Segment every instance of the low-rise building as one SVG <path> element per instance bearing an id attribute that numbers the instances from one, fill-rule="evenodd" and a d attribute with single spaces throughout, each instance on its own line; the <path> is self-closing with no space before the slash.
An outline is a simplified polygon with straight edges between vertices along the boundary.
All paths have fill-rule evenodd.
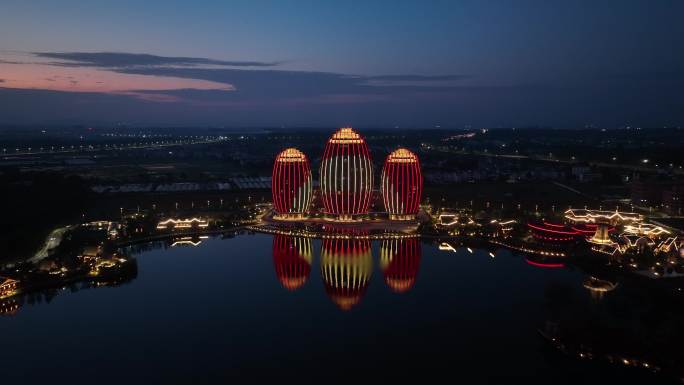
<path id="1" fill-rule="evenodd" d="M 0 298 L 6 298 L 16 294 L 19 287 L 19 282 L 20 281 L 5 277 L 0 277 Z"/>

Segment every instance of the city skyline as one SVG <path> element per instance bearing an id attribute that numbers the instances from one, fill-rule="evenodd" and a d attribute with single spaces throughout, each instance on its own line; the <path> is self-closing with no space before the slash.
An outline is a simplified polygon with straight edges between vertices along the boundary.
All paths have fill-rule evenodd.
<path id="1" fill-rule="evenodd" d="M 0 4 L 0 185 L 3 191 L 0 242 L 0 327 L 4 332 L 0 354 L 6 383 L 92 384 L 154 383 L 158 384 L 415 382 L 460 381 L 477 384 L 684 383 L 684 305 L 684 50 L 684 0 L 544 0 L 375 0 L 371 1 L 241 0 L 162 1 L 2 0 Z"/>
<path id="2" fill-rule="evenodd" d="M 683 5 L 676 1 L 642 2 L 565 3 L 555 4 L 529 1 L 520 3 L 436 2 L 429 6 L 418 3 L 279 3 L 273 4 L 205 3 L 200 7 L 181 2 L 165 5 L 156 1 L 133 5 L 122 2 L 75 7 L 76 3 L 9 2 L 0 5 L 0 13 L 5 16 L 0 28 L 0 125 L 45 124 L 211 126 L 311 126 L 402 127 L 406 128 L 482 126 L 490 127 L 547 126 L 572 128 L 590 126 L 681 126 L 684 115 L 680 96 L 683 83 L 681 43 L 684 32 L 677 18 Z"/>

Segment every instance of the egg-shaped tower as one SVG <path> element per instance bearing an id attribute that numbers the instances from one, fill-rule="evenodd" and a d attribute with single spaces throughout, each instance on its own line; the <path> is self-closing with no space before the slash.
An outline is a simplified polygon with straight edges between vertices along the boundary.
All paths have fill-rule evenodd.
<path id="1" fill-rule="evenodd" d="M 274 209 L 279 217 L 286 218 L 300 218 L 308 212 L 312 201 L 312 175 L 310 165 L 307 156 L 296 148 L 288 148 L 279 153 L 275 161 L 272 174 L 272 193 Z"/>
<path id="2" fill-rule="evenodd" d="M 351 220 L 356 216 L 368 213 L 371 202 L 373 183 L 373 171 L 371 155 L 365 139 L 351 128 L 341 128 L 329 138 L 325 148 L 320 167 L 320 178 L 321 198 L 326 214 L 333 216 L 340 220 Z"/>
<path id="3" fill-rule="evenodd" d="M 380 262 L 384 277 L 385 282 L 390 289 L 398 293 L 403 293 L 409 291 L 415 284 L 419 268 L 421 257 L 421 246 L 419 238 L 410 238 L 406 239 L 389 239 L 383 240 L 380 249 Z"/>
<path id="4" fill-rule="evenodd" d="M 399 148 L 388 155 L 385 162 L 381 176 L 381 191 L 384 205 L 391 219 L 400 220 L 405 220 L 414 219 L 419 209 L 423 185 L 423 179 L 418 158 L 414 153 L 407 149 L 403 148 Z"/>
<path id="5" fill-rule="evenodd" d="M 321 256 L 321 272 L 326 291 L 334 303 L 341 309 L 346 311 L 358 304 L 365 293 L 372 273 L 372 262 L 371 243 L 369 239 L 350 238 L 327 238 L 322 241 Z M 345 236 L 340 233 L 340 237 Z"/>
<path id="6" fill-rule="evenodd" d="M 277 277 L 284 288 L 291 291 L 297 290 L 305 284 L 310 274 L 313 254 L 312 241 L 308 238 L 291 236 L 276 234 L 273 238 L 273 261 Z"/>

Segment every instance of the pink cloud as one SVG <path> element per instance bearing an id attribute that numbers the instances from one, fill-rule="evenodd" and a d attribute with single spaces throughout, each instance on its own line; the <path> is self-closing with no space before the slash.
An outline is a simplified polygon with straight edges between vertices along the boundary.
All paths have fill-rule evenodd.
<path id="1" fill-rule="evenodd" d="M 92 92 L 129 95 L 145 100 L 170 102 L 180 100 L 179 98 L 152 92 L 148 93 L 143 91 L 167 91 L 184 89 L 234 91 L 235 87 L 230 84 L 206 80 L 163 76 L 120 73 L 115 71 L 101 68 L 58 66 L 38 61 L 24 62 L 17 60 L 1 60 L 0 65 L 0 72 L 3 77 L 2 88 L 32 89 L 71 92 Z"/>

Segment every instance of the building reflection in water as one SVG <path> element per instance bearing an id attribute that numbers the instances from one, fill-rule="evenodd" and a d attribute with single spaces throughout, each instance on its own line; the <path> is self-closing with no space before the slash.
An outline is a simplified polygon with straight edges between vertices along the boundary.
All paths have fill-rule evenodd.
<path id="1" fill-rule="evenodd" d="M 297 237 L 277 234 L 273 236 L 273 261 L 277 277 L 285 289 L 292 291 L 297 290 L 305 284 L 310 274 L 313 254 L 312 243 L 311 238 Z"/>
<path id="2" fill-rule="evenodd" d="M 618 285 L 618 283 L 614 283 L 607 280 L 600 279 L 593 276 L 588 276 L 583 283 L 583 287 L 588 290 L 591 296 L 595 300 L 600 300 L 609 292 L 613 291 Z"/>
<path id="3" fill-rule="evenodd" d="M 118 256 L 115 263 L 108 258 L 87 259 L 77 258 L 78 264 L 74 266 L 64 274 L 52 274 L 48 272 L 32 270 L 22 275 L 21 285 L 16 294 L 9 297 L 0 297 L 0 316 L 15 316 L 25 305 L 50 304 L 55 297 L 64 293 L 74 293 L 84 290 L 105 287 L 116 287 L 130 282 L 137 278 L 138 271 L 137 260 L 133 258 Z"/>
<path id="4" fill-rule="evenodd" d="M 0 300 L 0 315 L 11 316 L 15 315 L 19 309 L 21 305 L 19 301 L 14 298 Z"/>
<path id="5" fill-rule="evenodd" d="M 672 306 L 673 303 L 681 303 L 676 292 L 662 289 L 642 280 L 626 280 L 619 283 L 588 275 L 583 282 L 583 287 L 588 290 L 593 301 L 583 301 L 578 291 L 574 291 L 571 284 L 552 283 L 547 286 L 544 294 L 546 319 L 539 332 L 555 349 L 570 357 L 581 360 L 605 363 L 630 370 L 630 376 L 650 372 L 661 374 L 655 380 L 671 380 L 684 378 L 684 368 L 682 364 L 681 345 L 684 340 L 684 331 L 680 326 L 684 321 L 684 312 L 681 306 Z"/>
<path id="6" fill-rule="evenodd" d="M 409 291 L 415 284 L 419 268 L 421 257 L 421 244 L 418 238 L 410 238 L 406 239 L 387 239 L 382 241 L 380 249 L 380 264 L 383 271 L 385 282 L 390 289 L 398 293 L 403 293 Z"/>
<path id="7" fill-rule="evenodd" d="M 359 303 L 365 294 L 371 278 L 373 267 L 372 244 L 371 240 L 363 237 L 366 233 L 343 229 L 337 229 L 329 234 L 331 238 L 324 238 L 321 242 L 320 266 L 322 279 L 327 293 L 333 302 L 343 310 L 349 310 Z M 405 239 L 385 239 L 380 242 L 380 263 L 386 285 L 395 293 L 405 293 L 415 285 L 421 259 L 421 244 L 419 238 L 409 238 Z M 311 271 L 313 251 L 313 241 L 309 238 L 278 234 L 273 236 L 273 261 L 277 278 L 285 289 L 292 291 L 301 288 L 307 281 Z"/>
<path id="8" fill-rule="evenodd" d="M 333 302 L 343 310 L 349 310 L 359 303 L 365 293 L 372 274 L 373 263 L 370 240 L 354 238 L 350 239 L 338 238 L 323 239 L 321 251 L 321 272 L 326 290 Z"/>

